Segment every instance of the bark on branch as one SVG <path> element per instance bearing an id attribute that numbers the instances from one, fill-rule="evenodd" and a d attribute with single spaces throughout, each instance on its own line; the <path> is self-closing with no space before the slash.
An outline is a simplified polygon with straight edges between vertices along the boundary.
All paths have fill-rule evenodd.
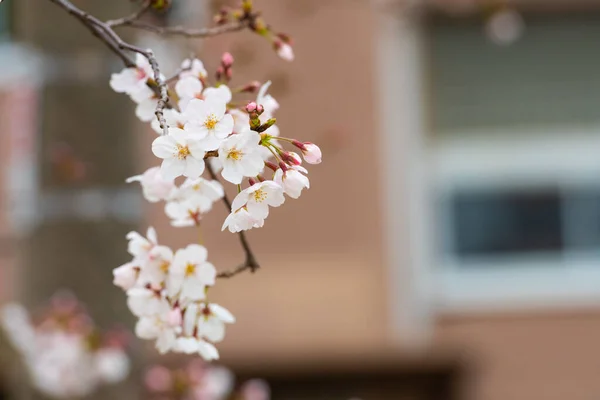
<path id="1" fill-rule="evenodd" d="M 247 19 L 241 20 L 237 22 L 211 28 L 199 29 L 186 29 L 182 27 L 175 27 L 165 28 L 155 26 L 139 21 L 140 16 L 147 12 L 150 6 L 150 2 L 146 1 L 139 10 L 129 16 L 104 22 L 73 5 L 69 0 L 49 0 L 77 19 L 95 36 L 123 61 L 126 67 L 131 68 L 136 67 L 136 63 L 130 56 L 129 52 L 141 54 L 147 59 L 152 69 L 156 85 L 155 89 L 159 98 L 155 113 L 164 135 L 168 135 L 168 128 L 163 113 L 164 109 L 169 106 L 169 100 L 167 84 L 163 78 L 157 61 L 151 49 L 143 49 L 125 41 L 114 31 L 112 27 L 128 26 L 153 32 L 162 35 L 179 35 L 193 38 L 208 37 L 241 30 L 250 25 L 251 21 Z M 218 273 L 217 278 L 230 278 L 246 270 L 254 272 L 260 267 L 251 249 L 244 232 L 239 232 L 238 236 L 242 247 L 245 253 L 246 259 L 244 263 L 231 270 Z M 206 167 L 212 179 L 219 179 L 207 160 Z M 223 201 L 229 211 L 231 209 L 231 202 L 225 194 Z"/>

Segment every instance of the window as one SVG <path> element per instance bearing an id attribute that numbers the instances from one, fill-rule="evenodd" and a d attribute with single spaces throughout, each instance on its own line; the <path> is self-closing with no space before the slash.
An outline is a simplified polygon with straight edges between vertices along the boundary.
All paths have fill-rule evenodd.
<path id="1" fill-rule="evenodd" d="M 564 247 L 562 224 L 560 195 L 555 188 L 542 191 L 529 193 L 519 191 L 491 192 L 459 192 L 454 194 L 451 199 L 454 245 L 451 251 L 462 259 L 511 254 L 553 251 L 561 251 Z"/>
<path id="2" fill-rule="evenodd" d="M 502 308 L 527 304 L 544 306 L 587 303 L 600 304 L 600 124 L 600 52 L 596 46 L 600 41 L 600 17 L 593 15 L 525 15 L 526 27 L 523 36 L 511 46 L 498 46 L 486 38 L 481 20 L 432 18 L 427 26 L 429 43 L 430 131 L 429 154 L 431 158 L 429 188 L 433 212 L 433 249 L 440 307 L 464 309 L 492 306 Z"/>
<path id="3" fill-rule="evenodd" d="M 429 31 L 430 43 L 433 126 L 436 133 L 442 133 L 500 127 L 545 127 L 551 125 L 580 125 L 600 122 L 600 114 L 597 106 L 600 102 L 600 52 L 597 47 L 600 40 L 600 17 L 597 13 L 586 15 L 525 15 L 526 27 L 522 37 L 510 46 L 499 46 L 490 41 L 484 33 L 482 20 L 436 18 L 431 22 Z"/>

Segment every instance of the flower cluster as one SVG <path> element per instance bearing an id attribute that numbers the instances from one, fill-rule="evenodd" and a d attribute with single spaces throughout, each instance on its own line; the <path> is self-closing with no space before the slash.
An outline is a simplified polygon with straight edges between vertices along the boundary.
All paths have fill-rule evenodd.
<path id="1" fill-rule="evenodd" d="M 116 383 L 125 379 L 129 371 L 129 360 L 123 349 L 124 342 L 117 331 L 102 333 L 98 331 L 80 303 L 70 296 L 58 295 L 53 297 L 48 308 L 33 321 L 24 307 L 16 303 L 5 305 L 0 313 L 1 323 L 15 349 L 19 352 L 23 359 L 33 385 L 41 392 L 50 397 L 62 399 L 69 399 L 87 396 L 102 384 Z"/>
<path id="2" fill-rule="evenodd" d="M 239 389 L 234 391 L 234 376 L 227 368 L 207 365 L 199 360 L 193 360 L 183 368 L 172 369 L 159 365 L 155 365 L 147 370 L 145 376 L 145 386 L 149 399 L 172 400 L 224 400 L 228 399 L 247 400 L 269 400 L 270 396 L 268 386 L 264 381 L 255 379 L 243 383 Z"/>
<path id="3" fill-rule="evenodd" d="M 281 136 L 274 116 L 280 106 L 273 96 L 268 93 L 271 83 L 251 82 L 238 87 L 232 86 L 234 58 L 230 53 L 224 53 L 212 83 L 202 61 L 196 58 L 183 60 L 177 76 L 168 80 L 169 106 L 163 114 L 166 127 L 161 125 L 161 119 L 153 117 L 158 100 L 156 84 L 147 61 L 139 57 L 136 67 L 126 69 L 112 76 L 110 84 L 118 92 L 125 93 L 137 104 L 136 115 L 143 121 L 151 121 L 151 126 L 158 135 L 152 143 L 151 149 L 161 164 L 126 180 L 141 183 L 144 197 L 150 202 L 164 202 L 164 210 L 173 227 L 200 227 L 204 215 L 212 209 L 215 202 L 221 199 L 231 208 L 221 228 L 235 233 L 263 226 L 271 208 L 281 206 L 287 197 L 297 199 L 309 185 L 308 172 L 301 163 L 316 164 L 321 163 L 321 151 L 315 144 Z M 156 340 L 156 346 L 161 353 L 169 351 L 200 354 L 206 361 L 218 358 L 218 352 L 213 344 L 223 340 L 226 325 L 236 320 L 224 307 L 208 302 L 208 290 L 214 285 L 217 274 L 214 266 L 207 261 L 207 250 L 200 242 L 175 251 L 158 243 L 154 229 L 150 228 L 146 237 L 134 232 L 128 235 L 131 261 L 114 270 L 114 283 L 126 291 L 129 307 L 139 319 L 135 332 L 140 338 Z M 249 2 L 245 1 L 241 11 L 221 14 L 222 19 L 234 18 L 240 21 L 259 21 L 258 16 L 252 13 Z M 272 39 L 281 53 L 292 52 L 285 49 L 281 34 L 252 25 L 257 32 Z M 237 196 L 230 203 L 218 176 L 219 172 L 222 179 L 237 188 Z"/>
<path id="4" fill-rule="evenodd" d="M 114 284 L 126 291 L 128 308 L 139 318 L 135 330 L 137 336 L 143 339 L 155 340 L 157 349 L 162 353 L 170 351 L 192 354 L 199 354 L 206 360 L 218 359 L 219 354 L 213 344 L 222 340 L 225 333 L 225 325 L 235 322 L 233 315 L 226 309 L 216 304 L 208 302 L 207 296 L 209 288 L 215 284 L 216 274 L 215 267 L 207 261 L 207 249 L 199 244 L 191 244 L 174 252 L 167 246 L 159 245 L 155 230 L 149 227 L 146 238 L 135 231 L 128 234 L 129 243 L 128 250 L 133 257 L 131 261 L 113 270 Z"/>

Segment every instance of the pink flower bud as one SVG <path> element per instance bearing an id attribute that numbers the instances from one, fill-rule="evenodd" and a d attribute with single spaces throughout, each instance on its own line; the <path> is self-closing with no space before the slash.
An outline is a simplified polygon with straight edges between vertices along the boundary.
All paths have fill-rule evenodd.
<path id="1" fill-rule="evenodd" d="M 222 65 L 226 68 L 227 68 L 231 67 L 234 61 L 234 59 L 232 55 L 228 52 L 225 52 L 222 57 Z"/>
<path id="2" fill-rule="evenodd" d="M 257 104 L 255 102 L 251 102 L 246 105 L 246 110 L 248 113 L 252 113 L 256 111 L 257 109 Z"/>
<path id="3" fill-rule="evenodd" d="M 278 166 L 275 164 L 269 161 L 265 161 L 265 166 L 274 171 L 278 170 Z"/>
<path id="4" fill-rule="evenodd" d="M 182 323 L 182 315 L 181 311 L 182 310 L 177 307 L 173 309 L 167 314 L 167 321 L 169 325 L 173 327 L 180 326 Z"/>
<path id="5" fill-rule="evenodd" d="M 321 163 L 322 159 L 322 153 L 319 147 L 314 144 L 309 142 L 305 142 L 304 145 L 305 149 L 302 150 L 303 155 L 306 162 L 310 164 L 317 164 Z"/>
<path id="6" fill-rule="evenodd" d="M 256 112 L 260 115 L 261 114 L 264 112 L 264 107 L 262 105 L 258 104 L 256 108 Z"/>
<path id="7" fill-rule="evenodd" d="M 165 392 L 171 389 L 172 383 L 172 379 L 170 371 L 166 368 L 162 366 L 154 366 L 146 372 L 144 380 L 146 386 L 149 391 L 154 392 Z"/>
<path id="8" fill-rule="evenodd" d="M 275 49 L 279 57 L 286 61 L 290 61 L 290 62 L 294 60 L 294 53 L 292 48 L 289 44 L 285 43 L 280 40 L 275 40 L 274 45 Z"/>

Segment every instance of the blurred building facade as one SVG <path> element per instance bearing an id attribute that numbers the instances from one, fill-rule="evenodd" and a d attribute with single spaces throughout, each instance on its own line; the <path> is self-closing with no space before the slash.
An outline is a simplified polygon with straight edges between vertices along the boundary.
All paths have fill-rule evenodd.
<path id="1" fill-rule="evenodd" d="M 277 116 L 282 135 L 317 142 L 324 151 L 324 163 L 311 169 L 311 190 L 271 213 L 265 228 L 248 234 L 262 267 L 260 271 L 218 284 L 213 296 L 239 317 L 222 346 L 223 362 L 241 370 L 353 365 L 376 369 L 377 362 L 402 364 L 404 369 L 433 368 L 439 362 L 454 362 L 465 368 L 464 399 L 587 399 L 600 395 L 600 269 L 600 143 L 600 57 L 596 49 L 600 39 L 600 3 L 593 1 L 514 2 L 506 4 L 453 1 L 420 2 L 340 0 L 257 0 L 267 20 L 294 36 L 295 62 L 290 64 L 276 58 L 261 38 L 245 34 L 227 35 L 204 43 L 180 42 L 180 54 L 195 48 L 213 71 L 221 51 L 230 51 L 236 59 L 236 83 L 272 80 L 272 92 L 282 106 Z M 123 179 L 157 163 L 148 148 L 154 133 L 127 118 L 131 108 L 107 90 L 107 71 L 119 68 L 116 62 L 97 70 L 93 86 L 83 77 L 70 97 L 62 94 L 72 83 L 47 84 L 43 111 L 50 122 L 40 124 L 38 163 L 46 166 L 39 185 L 41 203 L 80 204 L 83 211 L 37 228 L 25 244 L 30 254 L 17 281 L 33 303 L 62 285 L 87 283 L 89 302 L 103 297 L 112 307 L 98 307 L 105 319 L 117 314 L 128 324 L 123 296 L 110 289 L 111 269 L 127 258 L 121 233 L 134 226 L 153 225 L 174 248 L 196 240 L 196 233 L 170 228 L 160 205 L 144 205 L 144 215 L 134 213 L 141 199 L 124 215 L 86 213 L 85 204 L 128 204 Z M 90 66 L 89 49 L 98 47 L 76 22 L 67 22 L 54 41 L 39 19 L 50 14 L 52 21 L 71 21 L 49 6 L 17 14 L 21 38 L 51 52 L 66 53 Z M 234 236 L 219 229 L 227 211 L 218 209 L 206 218 L 204 229 L 212 263 L 223 269 L 244 259 Z M 52 146 L 65 141 L 99 170 L 77 184 L 77 159 L 63 147 L 58 148 L 58 175 L 48 174 L 47 156 Z M 64 130 L 58 112 L 66 118 L 88 97 L 90 111 Z M 45 275 L 36 276 L 42 262 L 58 254 Z M 93 133 L 82 130 L 91 119 L 99 122 Z M 108 17 L 127 9 L 97 9 Z M 89 148 L 89 135 L 99 139 Z M 96 282 L 84 279 L 92 271 Z M 210 12 L 195 15 L 201 21 Z"/>

